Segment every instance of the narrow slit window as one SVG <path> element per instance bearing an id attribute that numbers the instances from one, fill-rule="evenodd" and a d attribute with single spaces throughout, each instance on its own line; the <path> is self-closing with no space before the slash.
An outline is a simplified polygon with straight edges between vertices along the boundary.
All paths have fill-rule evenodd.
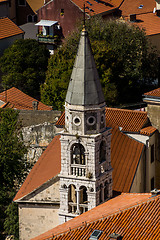
<path id="1" fill-rule="evenodd" d="M 64 9 L 61 9 L 61 11 L 60 15 L 63 16 L 64 16 Z"/>

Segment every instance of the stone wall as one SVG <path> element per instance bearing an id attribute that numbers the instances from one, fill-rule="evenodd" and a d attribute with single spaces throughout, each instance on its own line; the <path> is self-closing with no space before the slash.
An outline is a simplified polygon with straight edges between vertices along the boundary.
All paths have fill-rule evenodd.
<path id="1" fill-rule="evenodd" d="M 41 155 L 42 153 L 47 147 L 54 137 L 57 131 L 57 129 L 55 126 L 55 122 L 59 119 L 57 118 L 61 115 L 61 111 L 45 111 L 21 110 L 19 116 L 19 118 L 22 123 L 22 131 L 23 139 L 25 144 L 28 148 L 28 153 L 27 155 L 28 161 L 33 163 L 36 162 Z"/>
<path id="2" fill-rule="evenodd" d="M 23 139 L 25 144 L 28 148 L 28 153 L 27 155 L 28 161 L 33 163 L 36 162 L 41 155 L 42 153 L 47 147 L 54 137 L 56 133 L 56 128 L 54 124 L 52 123 L 47 123 L 46 121 L 46 123 L 35 125 L 34 125 L 27 127 L 23 127 L 22 130 Z"/>
<path id="3" fill-rule="evenodd" d="M 41 124 L 46 122 L 51 123 L 56 123 L 56 122 L 61 115 L 61 111 L 43 111 L 37 110 L 20 110 L 19 113 L 19 118 L 22 123 L 22 125 L 23 127 L 36 125 Z"/>
<path id="4" fill-rule="evenodd" d="M 156 105 L 152 104 L 148 104 L 147 107 L 147 112 L 149 119 L 151 122 L 152 126 L 156 128 L 160 131 L 160 106 L 155 104 Z"/>

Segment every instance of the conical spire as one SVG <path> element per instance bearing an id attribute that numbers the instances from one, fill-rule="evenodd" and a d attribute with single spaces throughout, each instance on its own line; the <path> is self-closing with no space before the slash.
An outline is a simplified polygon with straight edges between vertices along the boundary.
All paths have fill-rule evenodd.
<path id="1" fill-rule="evenodd" d="M 83 28 L 81 35 L 78 50 L 73 69 L 66 97 L 66 102 L 73 105 L 80 105 L 84 106 L 91 105 L 97 105 L 105 102 L 104 96 L 102 90 L 98 74 L 96 67 L 89 40 L 87 31 Z"/>

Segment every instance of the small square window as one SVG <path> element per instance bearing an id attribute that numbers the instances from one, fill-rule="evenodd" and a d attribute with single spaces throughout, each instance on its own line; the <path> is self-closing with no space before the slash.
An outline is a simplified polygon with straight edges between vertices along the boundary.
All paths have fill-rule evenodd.
<path id="1" fill-rule="evenodd" d="M 102 231 L 98 230 L 94 230 L 92 234 L 91 235 L 89 240 L 92 240 L 99 239 L 99 238 L 102 233 Z"/>

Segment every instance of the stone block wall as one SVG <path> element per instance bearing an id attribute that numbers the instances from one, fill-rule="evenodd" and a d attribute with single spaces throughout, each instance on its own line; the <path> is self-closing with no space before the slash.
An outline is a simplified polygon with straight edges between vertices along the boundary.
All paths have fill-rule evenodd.
<path id="1" fill-rule="evenodd" d="M 20 110 L 19 113 L 19 119 L 22 123 L 22 125 L 23 127 L 36 125 L 46 123 L 44 122 L 51 123 L 56 123 L 56 122 L 61 115 L 61 111 L 48 111 L 32 110 Z"/>
<path id="2" fill-rule="evenodd" d="M 54 137 L 57 131 L 57 129 L 55 126 L 55 122 L 59 119 L 57 118 L 61 115 L 61 111 L 47 111 L 21 110 L 19 114 L 19 119 L 21 122 L 23 127 L 22 129 L 23 139 L 25 144 L 28 148 L 28 152 L 27 157 L 29 162 L 33 163 L 36 162 L 43 152 L 47 147 Z"/>
<path id="3" fill-rule="evenodd" d="M 42 124 L 34 125 L 26 127 L 23 127 L 22 130 L 23 139 L 25 144 L 28 148 L 28 153 L 27 155 L 28 161 L 33 163 L 36 162 L 41 155 L 42 153 L 47 147 L 54 137 L 56 132 L 55 127 L 56 126 L 52 123 L 44 123 Z"/>
<path id="4" fill-rule="evenodd" d="M 19 204 L 19 218 L 20 234 L 19 239 L 22 240 L 30 240 L 30 239 L 39 235 L 45 232 L 49 229 L 51 229 L 55 227 L 59 224 L 59 220 L 58 215 L 59 204 L 33 204 Z"/>

